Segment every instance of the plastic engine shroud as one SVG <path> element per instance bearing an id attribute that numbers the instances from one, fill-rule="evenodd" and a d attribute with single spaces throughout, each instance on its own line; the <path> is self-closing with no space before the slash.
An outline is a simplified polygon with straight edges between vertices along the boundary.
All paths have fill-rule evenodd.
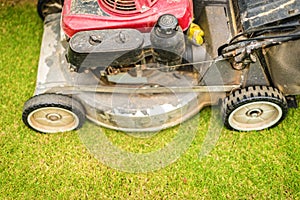
<path id="1" fill-rule="evenodd" d="M 106 0 L 65 0 L 62 15 L 62 28 L 67 36 L 71 37 L 76 33 L 82 31 L 127 28 L 132 28 L 140 30 L 142 32 L 148 32 L 155 24 L 160 16 L 164 14 L 173 14 L 177 18 L 182 29 L 187 30 L 193 18 L 193 7 L 192 0 L 138 0 L 134 1 L 136 8 L 132 9 L 128 9 L 121 7 L 119 8 L 107 6 L 107 2 L 112 2 L 112 4 L 124 1 L 124 0 L 119 1 L 113 0 L 108 1 Z"/>

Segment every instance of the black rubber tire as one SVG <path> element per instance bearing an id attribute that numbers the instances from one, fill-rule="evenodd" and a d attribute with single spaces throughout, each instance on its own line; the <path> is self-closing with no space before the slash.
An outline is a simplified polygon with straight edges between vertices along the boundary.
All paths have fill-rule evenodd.
<path id="1" fill-rule="evenodd" d="M 64 5 L 64 0 L 38 0 L 37 9 L 37 11 L 41 19 L 44 20 L 47 15 L 56 13 L 60 13 L 62 11 L 63 3 Z"/>
<path id="2" fill-rule="evenodd" d="M 76 100 L 68 96 L 57 94 L 43 94 L 32 97 L 28 100 L 24 105 L 22 117 L 23 122 L 30 128 L 38 132 L 43 133 L 53 133 L 70 131 L 75 130 L 81 128 L 85 121 L 85 110 L 83 106 Z M 70 118 L 71 118 L 70 122 L 69 121 L 65 122 L 66 118 Z M 60 123 L 67 123 L 61 125 Z M 40 115 L 38 119 L 37 115 Z M 42 119 L 43 121 L 39 120 Z"/>
<path id="3" fill-rule="evenodd" d="M 240 131 L 250 131 L 261 130 L 274 127 L 278 125 L 286 116 L 288 112 L 288 105 L 286 100 L 282 93 L 277 89 L 272 87 L 264 86 L 253 86 L 235 91 L 224 99 L 222 106 L 222 115 L 224 124 L 228 129 Z"/>

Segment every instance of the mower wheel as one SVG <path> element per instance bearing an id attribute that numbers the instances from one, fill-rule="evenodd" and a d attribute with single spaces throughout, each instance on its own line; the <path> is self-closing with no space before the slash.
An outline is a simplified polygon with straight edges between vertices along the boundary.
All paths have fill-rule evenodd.
<path id="1" fill-rule="evenodd" d="M 222 107 L 223 121 L 225 126 L 230 129 L 241 131 L 248 131 L 261 130 L 273 127 L 277 125 L 286 117 L 288 110 L 288 106 L 285 98 L 282 94 L 278 89 L 272 87 L 264 86 L 253 86 L 238 90 L 237 90 L 224 99 Z"/>
<path id="2" fill-rule="evenodd" d="M 82 105 L 77 101 L 67 96 L 56 94 L 41 94 L 33 97 L 26 102 L 24 106 L 23 111 L 22 118 L 24 123 L 30 128 L 36 131 L 43 133 L 49 133 L 64 132 L 79 129 L 83 124 L 85 120 L 85 111 Z"/>
<path id="3" fill-rule="evenodd" d="M 38 0 L 37 9 L 39 15 L 42 20 L 44 20 L 47 15 L 55 13 L 59 13 L 63 10 L 62 9 L 64 2 L 64 0 Z"/>

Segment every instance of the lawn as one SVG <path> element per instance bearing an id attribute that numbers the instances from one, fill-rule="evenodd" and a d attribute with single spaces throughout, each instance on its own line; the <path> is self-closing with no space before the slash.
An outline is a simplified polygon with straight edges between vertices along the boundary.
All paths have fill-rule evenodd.
<path id="1" fill-rule="evenodd" d="M 1 87 L 0 124 L 0 199 L 300 199 L 300 124 L 300 109 L 290 109 L 288 116 L 280 125 L 272 129 L 258 132 L 238 132 L 230 131 L 218 126 L 218 119 L 210 120 L 211 116 L 218 116 L 218 110 L 214 108 L 207 108 L 192 119 L 182 125 L 151 136 L 144 135 L 134 136 L 127 135 L 120 132 L 99 128 L 87 122 L 81 131 L 47 135 L 37 133 L 27 128 L 22 122 L 21 118 L 23 105 L 32 95 L 34 91 L 43 25 L 36 12 L 35 4 L 30 1 L 15 3 L 0 0 L 0 27 L 1 31 L 0 40 L 0 65 L 1 69 L 0 78 Z M 121 153 L 117 154 L 106 149 L 108 143 L 118 147 Z M 102 146 L 95 150 L 93 144 L 96 139 L 103 140 Z M 98 134 L 83 135 L 84 130 L 100 130 Z M 145 160 L 140 159 L 139 155 L 144 155 Z M 131 152 L 122 157 L 122 153 Z M 87 148 L 90 144 L 94 148 Z M 124 160 L 120 160 L 120 155 Z"/>

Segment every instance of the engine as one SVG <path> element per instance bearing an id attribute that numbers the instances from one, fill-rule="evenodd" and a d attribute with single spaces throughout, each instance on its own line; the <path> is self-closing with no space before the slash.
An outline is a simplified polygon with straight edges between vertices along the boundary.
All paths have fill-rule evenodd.
<path id="1" fill-rule="evenodd" d="M 146 67 L 161 67 L 162 65 L 171 66 L 178 65 L 183 62 L 183 55 L 186 50 L 186 44 L 184 32 L 189 28 L 193 18 L 193 6 L 190 0 L 169 1 L 161 0 L 91 0 L 87 1 L 81 0 L 73 0 L 72 4 L 67 1 L 64 5 L 62 24 L 65 34 L 70 37 L 67 58 L 73 71 L 80 72 L 93 69 L 103 72 L 107 75 L 115 75 L 124 72 L 128 72 L 137 66 Z"/>

